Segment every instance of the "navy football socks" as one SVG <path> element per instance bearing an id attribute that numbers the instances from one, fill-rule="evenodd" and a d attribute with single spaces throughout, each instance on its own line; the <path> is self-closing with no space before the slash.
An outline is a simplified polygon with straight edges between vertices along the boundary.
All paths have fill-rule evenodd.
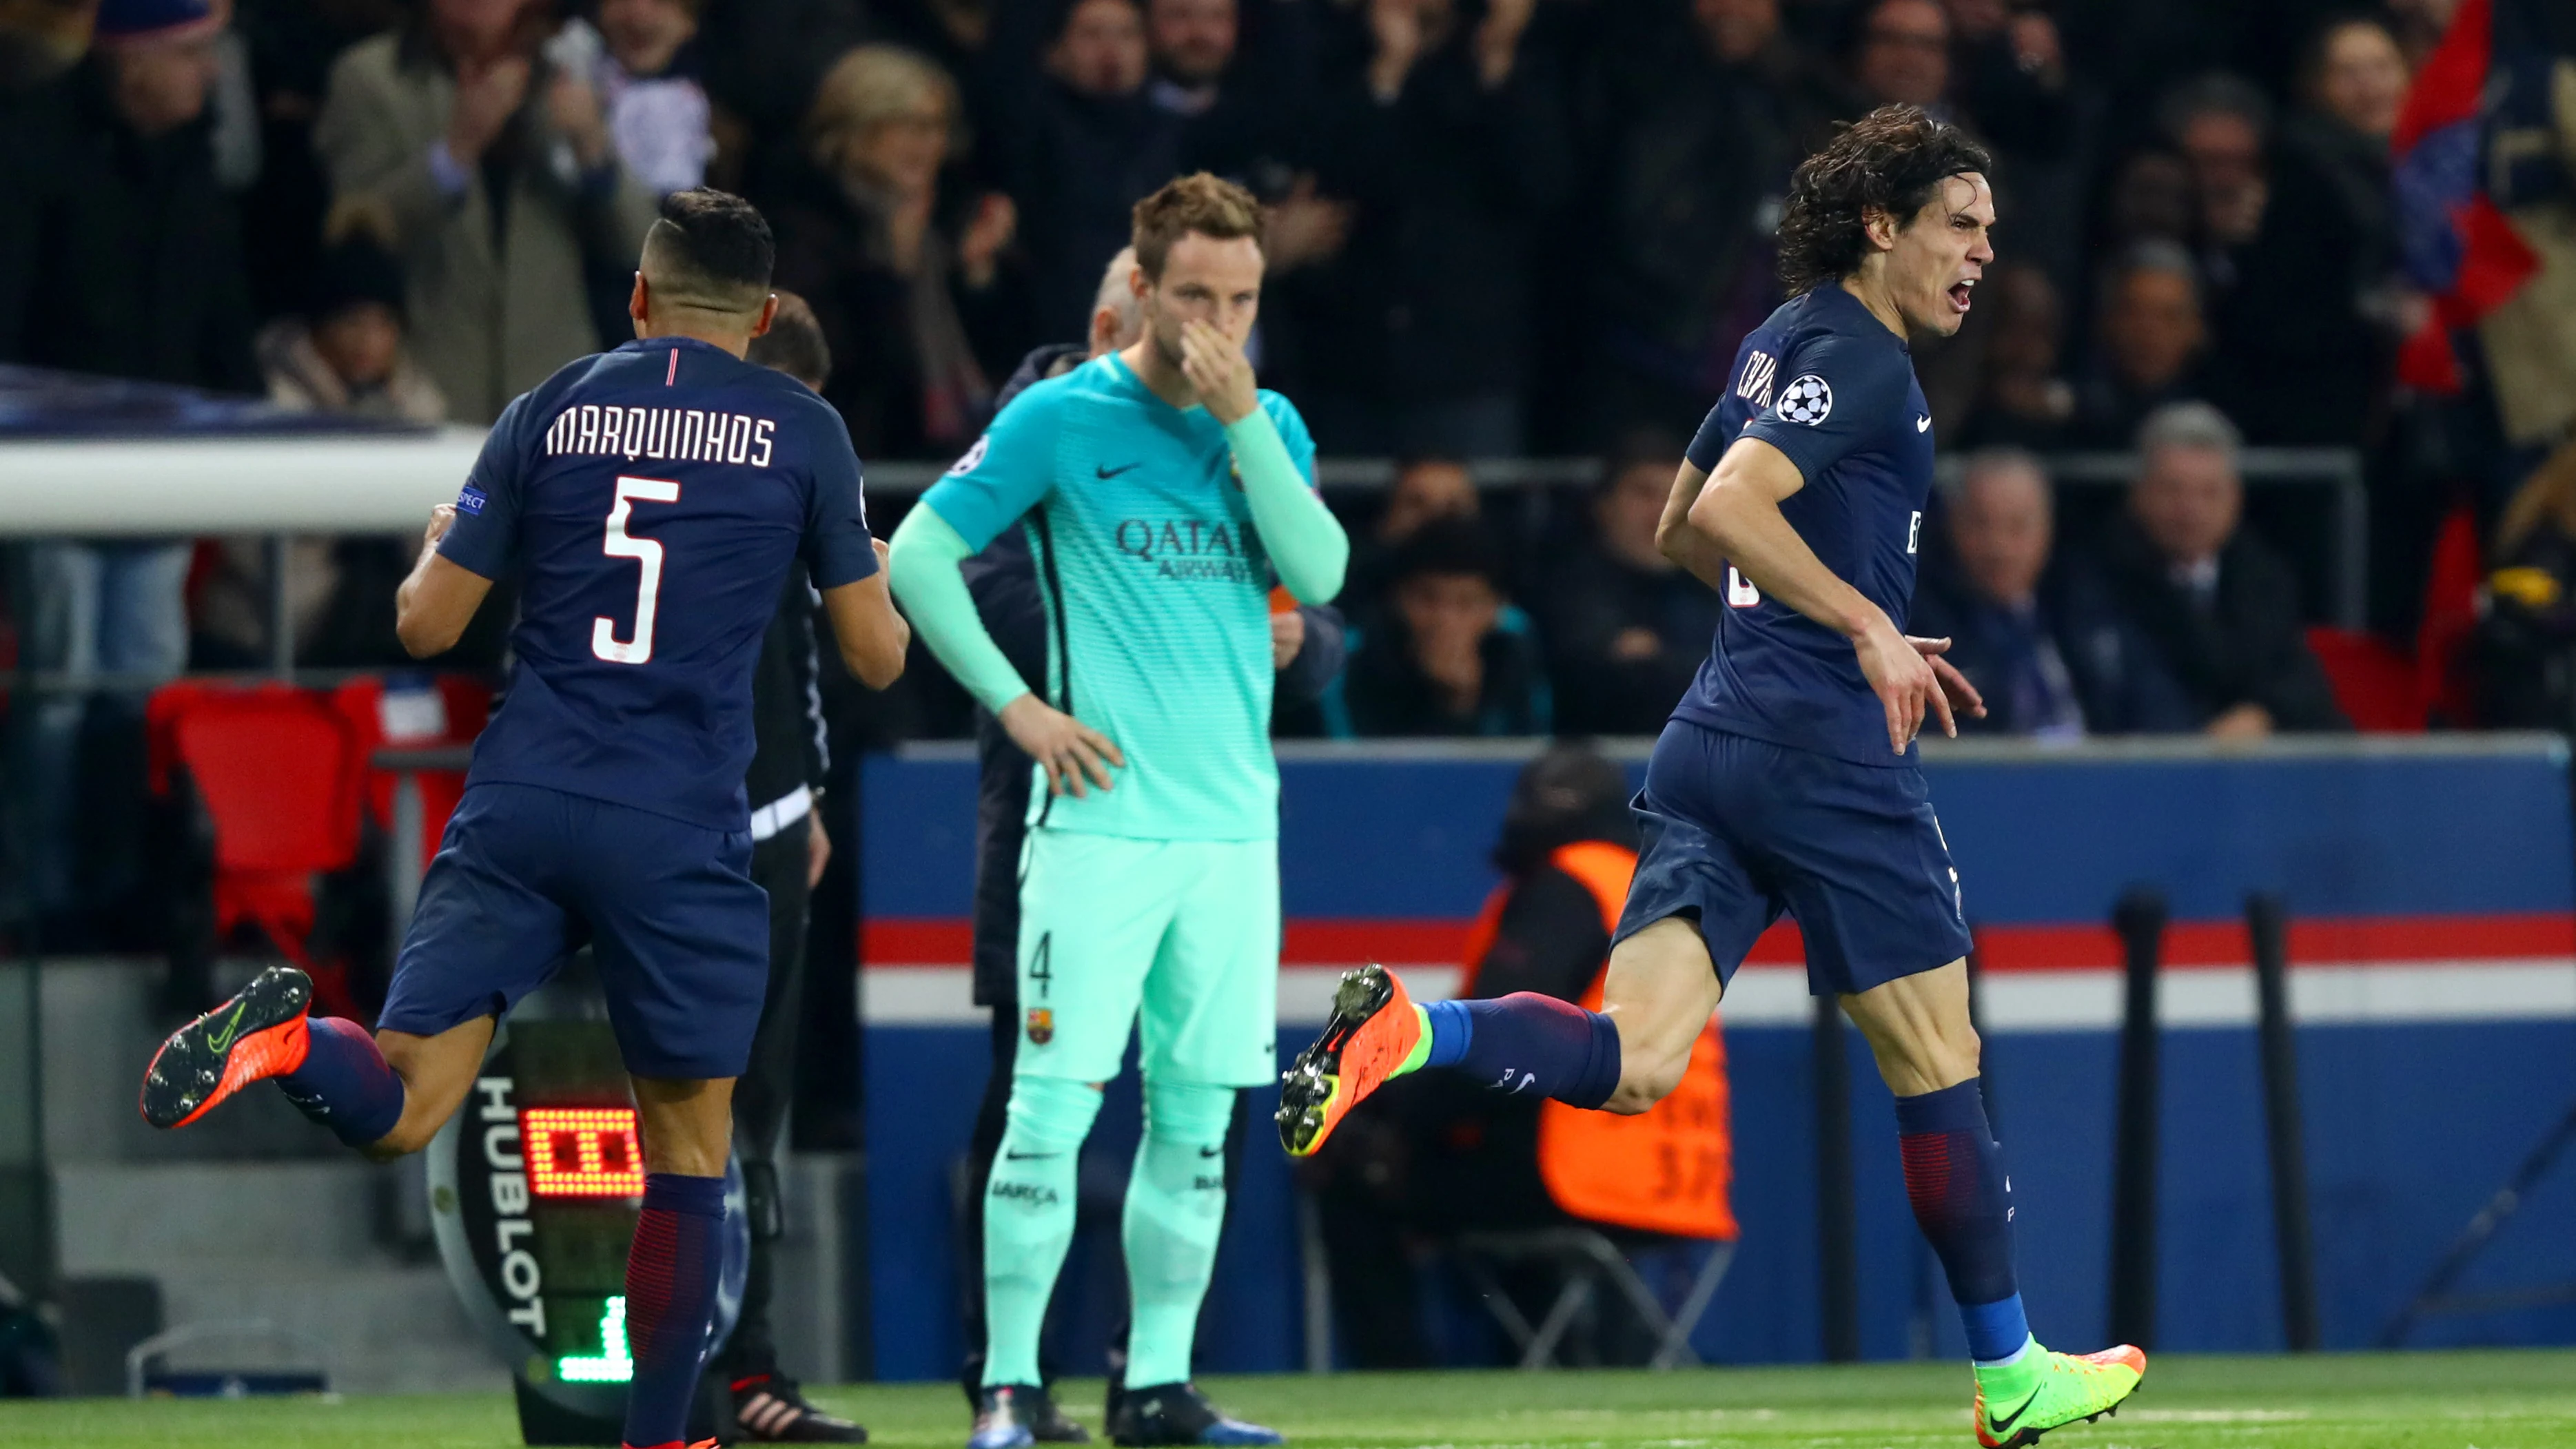
<path id="1" fill-rule="evenodd" d="M 689 1409 L 696 1390 L 714 1311 L 725 1209 L 723 1178 L 649 1173 L 626 1273 L 626 1324 L 633 1367 L 622 1442 L 633 1449 L 655 1449 L 684 1442 Z"/>
<path id="2" fill-rule="evenodd" d="M 297 1069 L 276 1079 L 292 1104 L 310 1119 L 334 1132 L 348 1147 L 363 1148 L 387 1136 L 400 1121 L 405 1099 L 405 1087 L 383 1058 L 368 1032 L 356 1023 L 341 1018 L 315 1018 L 308 1022 L 306 1059 Z"/>
<path id="3" fill-rule="evenodd" d="M 1989 1129 L 1979 1080 L 1974 1078 L 1934 1092 L 1895 1100 L 1907 1196 L 1922 1232 L 1942 1262 L 1965 1329 L 1972 1357 L 1985 1364 L 2005 1360 L 2020 1352 L 2030 1337 L 2014 1273 L 2009 1180 Z"/>
<path id="4" fill-rule="evenodd" d="M 1424 1007 L 1431 1041 L 1425 1065 L 1452 1067 L 1506 1094 L 1533 1093 L 1587 1109 L 1599 1108 L 1619 1085 L 1621 1058 L 1617 1029 L 1609 1017 L 1542 994 L 1523 992 L 1494 999 L 1441 1001 Z"/>

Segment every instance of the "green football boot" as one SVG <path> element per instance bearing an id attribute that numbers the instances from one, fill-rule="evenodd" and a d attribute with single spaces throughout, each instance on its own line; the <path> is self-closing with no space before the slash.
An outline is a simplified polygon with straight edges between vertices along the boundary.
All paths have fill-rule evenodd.
<path id="1" fill-rule="evenodd" d="M 2021 1357 L 2010 1364 L 1976 1368 L 1975 1433 L 1981 1449 L 2015 1449 L 2035 1443 L 2049 1430 L 2111 1414 L 2140 1386 L 2147 1366 L 2143 1351 L 2125 1344 L 2083 1356 L 2050 1352 L 2032 1342 Z"/>

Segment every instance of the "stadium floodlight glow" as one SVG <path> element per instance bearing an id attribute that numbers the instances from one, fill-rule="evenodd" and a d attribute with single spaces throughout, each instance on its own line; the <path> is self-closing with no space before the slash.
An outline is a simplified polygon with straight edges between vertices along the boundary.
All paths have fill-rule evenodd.
<path id="1" fill-rule="evenodd" d="M 561 1381 L 579 1383 L 626 1383 L 632 1380 L 633 1366 L 626 1329 L 626 1299 L 623 1295 L 607 1298 L 599 1325 L 602 1351 L 598 1356 L 564 1356 L 557 1361 L 556 1372 Z"/>
<path id="2" fill-rule="evenodd" d="M 628 1107 L 529 1107 L 519 1113 L 531 1194 L 538 1198 L 634 1198 L 644 1191 L 645 1170 L 635 1109 Z"/>

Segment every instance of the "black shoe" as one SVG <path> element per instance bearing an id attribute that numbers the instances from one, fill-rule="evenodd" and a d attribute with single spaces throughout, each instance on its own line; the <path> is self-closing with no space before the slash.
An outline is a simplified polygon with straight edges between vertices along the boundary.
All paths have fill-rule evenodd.
<path id="1" fill-rule="evenodd" d="M 970 1449 L 1022 1449 L 1037 1443 L 1086 1444 L 1092 1442 L 1087 1430 L 1064 1415 L 1043 1387 L 1026 1385 L 1003 1385 L 981 1388 L 977 1395 L 977 1410 L 969 1443 Z"/>
<path id="2" fill-rule="evenodd" d="M 858 1444 L 868 1442 L 865 1428 L 816 1408 L 804 1399 L 795 1380 L 771 1371 L 730 1382 L 738 1443 L 829 1443 Z"/>
<path id="3" fill-rule="evenodd" d="M 1277 1431 L 1225 1417 L 1192 1385 L 1185 1382 L 1124 1389 L 1109 1424 L 1113 1444 L 1126 1446 L 1223 1445 L 1281 1445 L 1287 1441 Z"/>

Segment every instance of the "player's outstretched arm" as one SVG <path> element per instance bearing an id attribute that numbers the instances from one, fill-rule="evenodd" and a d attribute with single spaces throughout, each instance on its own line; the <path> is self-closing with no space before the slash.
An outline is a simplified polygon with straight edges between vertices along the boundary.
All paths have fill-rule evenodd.
<path id="1" fill-rule="evenodd" d="M 1110 767 L 1125 765 L 1123 754 L 1105 736 L 1036 698 L 985 628 L 960 569 L 973 550 L 962 535 L 927 500 L 913 508 L 892 537 L 888 574 L 895 594 L 915 620 L 926 643 L 959 683 L 994 715 L 1015 743 L 1046 769 L 1053 793 L 1085 796 L 1088 786 L 1111 789 Z"/>
<path id="2" fill-rule="evenodd" d="M 883 540 L 870 540 L 880 560 L 878 571 L 863 579 L 822 591 L 823 602 L 842 658 L 851 673 L 872 689 L 884 690 L 901 677 L 911 636 L 910 626 L 895 608 L 887 581 L 889 548 Z"/>
<path id="3" fill-rule="evenodd" d="M 491 580 L 444 557 L 438 551 L 439 542 L 456 523 L 455 505 L 435 505 L 419 559 L 397 590 L 397 636 L 413 658 L 427 658 L 452 648 L 458 642 L 491 587 Z"/>
<path id="4" fill-rule="evenodd" d="M 1931 666 L 1882 609 L 1824 565 L 1782 515 L 1779 504 L 1804 486 L 1805 479 L 1789 456 L 1759 437 L 1738 437 L 1688 508 L 1687 522 L 1764 595 L 1851 639 L 1863 672 L 1885 708 L 1892 750 L 1901 755 L 1921 728 L 1927 713 L 1937 717 L 1948 735 L 1957 734 L 1950 702 Z"/>
<path id="5" fill-rule="evenodd" d="M 1205 322 L 1191 321 L 1183 331 L 1183 370 L 1208 411 L 1224 426 L 1248 504 L 1279 581 L 1300 604 L 1326 604 L 1339 593 L 1348 566 L 1349 544 L 1346 532 L 1309 485 L 1268 413 L 1261 407 L 1252 369 L 1240 346 Z"/>

